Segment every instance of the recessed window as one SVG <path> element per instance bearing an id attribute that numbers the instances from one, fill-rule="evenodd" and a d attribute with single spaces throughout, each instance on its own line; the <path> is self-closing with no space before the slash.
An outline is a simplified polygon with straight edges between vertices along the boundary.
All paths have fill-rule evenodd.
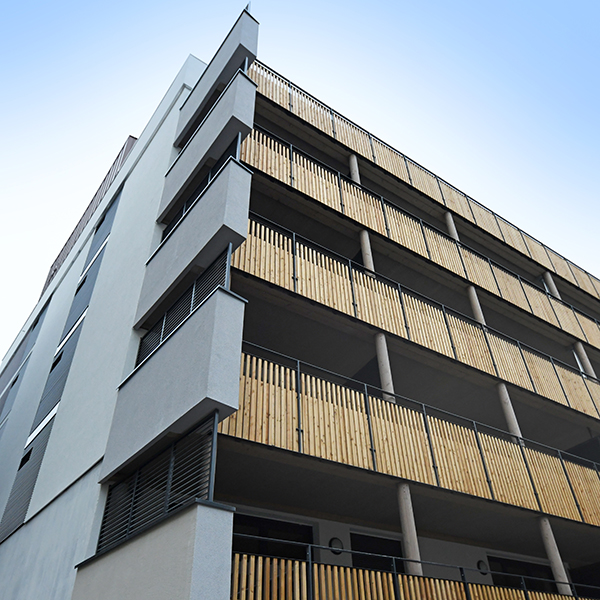
<path id="1" fill-rule="evenodd" d="M 359 534 L 355 533 L 351 533 L 352 561 L 353 566 L 359 568 L 404 573 L 404 565 L 402 560 L 403 554 L 402 543 L 398 540 L 377 537 Z"/>
<path id="2" fill-rule="evenodd" d="M 22 458 L 20 463 L 18 469 L 19 470 L 30 460 L 32 452 L 32 449 L 30 449 Z"/>

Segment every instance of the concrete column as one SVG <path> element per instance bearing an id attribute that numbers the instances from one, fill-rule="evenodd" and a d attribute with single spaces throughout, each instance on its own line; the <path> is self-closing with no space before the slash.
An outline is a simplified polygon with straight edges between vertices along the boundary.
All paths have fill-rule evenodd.
<path id="1" fill-rule="evenodd" d="M 514 409 L 506 384 L 501 381 L 497 386 L 497 388 L 502 410 L 507 424 L 508 430 L 511 434 L 519 438 L 523 438 L 520 428 Z"/>
<path id="2" fill-rule="evenodd" d="M 580 341 L 576 341 L 574 345 L 574 349 L 577 356 L 586 375 L 597 378 L 595 371 L 590 361 L 584 346 Z"/>
<path id="3" fill-rule="evenodd" d="M 550 293 L 557 298 L 561 299 L 560 293 L 557 288 L 551 273 L 547 271 L 543 273 L 543 278 Z"/>
<path id="4" fill-rule="evenodd" d="M 374 272 L 375 270 L 373 255 L 371 247 L 369 232 L 366 230 L 362 230 L 359 235 L 360 239 L 361 250 L 363 261 L 364 266 L 368 269 Z"/>
<path id="5" fill-rule="evenodd" d="M 559 594 L 568 595 L 572 595 L 572 591 L 568 581 L 566 570 L 562 561 L 556 541 L 548 517 L 542 516 L 539 521 L 541 534 L 544 546 L 550 563 L 554 578 L 557 583 L 557 587 Z"/>
<path id="6" fill-rule="evenodd" d="M 403 482 L 398 485 L 398 499 L 401 525 L 403 536 L 403 545 L 405 557 L 416 561 L 421 560 L 420 552 L 417 535 L 411 496 L 410 488 L 408 483 Z M 422 566 L 420 562 L 412 562 L 406 561 L 406 568 L 408 574 L 423 576 L 423 571 Z"/>
<path id="7" fill-rule="evenodd" d="M 387 392 L 394 393 L 394 387 L 387 343 L 385 335 L 382 333 L 377 333 L 375 336 L 375 341 L 377 361 L 381 384 L 382 389 Z"/>
<path id="8" fill-rule="evenodd" d="M 473 316 L 480 324 L 485 325 L 486 323 L 480 303 L 478 297 L 477 291 L 475 287 L 470 284 L 467 289 L 469 299 Z"/>
<path id="9" fill-rule="evenodd" d="M 460 242 L 459 237 L 453 216 L 451 212 L 445 212 L 445 219 L 449 235 L 455 240 Z"/>
<path id="10" fill-rule="evenodd" d="M 360 185 L 361 183 L 359 170 L 357 156 L 352 153 L 349 158 L 350 177 L 352 181 Z"/>

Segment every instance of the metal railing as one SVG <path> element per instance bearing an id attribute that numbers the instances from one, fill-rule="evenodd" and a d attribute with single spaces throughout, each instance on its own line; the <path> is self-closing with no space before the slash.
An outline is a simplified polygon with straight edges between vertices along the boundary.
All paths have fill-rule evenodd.
<path id="1" fill-rule="evenodd" d="M 240 408 L 218 426 L 220 433 L 410 480 L 600 526 L 600 475 L 597 463 L 493 427 L 347 377 L 245 341 L 240 380 Z"/>
<path id="2" fill-rule="evenodd" d="M 600 399 L 600 385 L 599 381 L 550 356 L 423 295 L 369 270 L 360 265 L 263 218 L 251 213 L 248 238 L 233 254 L 233 266 L 388 332 L 542 396 L 596 418 L 600 415 L 596 402 Z"/>
<path id="3" fill-rule="evenodd" d="M 570 590 L 572 596 L 578 598 L 600 598 L 600 587 L 591 585 L 494 571 L 487 568 L 483 574 L 479 569 L 429 561 L 419 561 L 408 558 L 312 544 L 234 533 L 234 546 L 232 572 L 231 600 L 272 600 L 268 592 L 272 589 L 278 600 L 315 600 L 320 597 L 329 600 L 346 600 L 346 598 L 365 597 L 375 600 L 470 600 L 483 597 L 489 600 L 541 600 L 547 591 L 554 597 L 570 597 L 556 593 L 559 586 Z M 235 546 L 268 543 L 285 545 L 296 554 L 305 553 L 305 558 L 299 559 L 236 551 Z M 334 556 L 328 561 L 322 558 L 333 551 L 338 556 L 348 556 L 351 563 L 363 559 L 389 563 L 388 567 L 377 569 L 335 564 Z M 434 570 L 448 572 L 447 577 L 415 575 L 407 573 L 406 565 L 420 565 L 424 572 Z M 482 575 L 513 580 L 515 585 L 507 586 L 481 583 Z"/>
<path id="4" fill-rule="evenodd" d="M 188 317 L 192 315 L 212 294 L 217 288 L 224 287 L 229 290 L 232 246 L 231 242 L 227 250 L 206 269 L 171 307 L 161 316 L 153 327 L 141 338 L 136 361 L 136 367 L 142 363 L 166 341 Z"/>
<path id="5" fill-rule="evenodd" d="M 366 227 L 455 274 L 575 337 L 600 349 L 600 324 L 598 320 L 564 301 L 553 296 L 545 289 L 462 243 L 408 211 L 398 206 L 296 147 L 259 126 L 254 131 L 243 143 L 242 156 L 245 162 Z M 274 170 L 266 158 L 268 151 L 283 159 Z M 437 246 L 441 243 L 440 236 L 445 244 L 444 252 L 439 252 Z M 265 153 L 264 137 L 272 141 Z M 262 146 L 261 152 L 255 152 L 251 145 Z"/>
<path id="6" fill-rule="evenodd" d="M 522 254 L 546 268 L 553 271 L 562 278 L 596 298 L 600 299 L 600 280 L 569 261 L 514 225 L 502 218 L 427 169 L 338 113 L 261 62 L 255 61 L 249 69 L 249 74 L 257 83 L 259 93 L 339 142 L 428 196 L 443 206 L 483 229 Z"/>
<path id="7" fill-rule="evenodd" d="M 214 490 L 218 414 L 216 410 L 210 417 L 150 460 L 125 479 L 110 486 L 104 512 L 97 548 L 97 553 L 107 550 L 121 543 L 169 516 L 173 512 L 199 499 L 213 502 Z"/>

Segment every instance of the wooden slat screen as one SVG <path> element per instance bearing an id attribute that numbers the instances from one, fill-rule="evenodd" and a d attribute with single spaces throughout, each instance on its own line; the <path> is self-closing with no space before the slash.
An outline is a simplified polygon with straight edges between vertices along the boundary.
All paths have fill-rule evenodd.
<path id="1" fill-rule="evenodd" d="M 390 238 L 399 244 L 427 258 L 428 256 L 427 248 L 420 222 L 418 220 L 387 204 L 386 209 L 387 220 L 390 231 Z"/>
<path id="2" fill-rule="evenodd" d="M 253 62 L 248 71 L 248 75 L 257 83 L 258 88 L 258 92 L 275 102 L 286 109 L 289 109 L 290 96 L 289 93 L 289 83 L 284 79 L 263 65 L 257 62 Z"/>
<path id="3" fill-rule="evenodd" d="M 529 255 L 526 244 L 523 238 L 521 231 L 503 219 L 499 218 L 497 220 L 500 229 L 507 244 L 516 249 L 527 256 Z"/>
<path id="4" fill-rule="evenodd" d="M 480 440 L 496 500 L 534 510 L 539 510 L 535 495 L 519 444 L 489 435 L 480 433 Z"/>
<path id="5" fill-rule="evenodd" d="M 526 600 L 527 596 L 523 590 L 509 588 L 497 587 L 481 584 L 469 584 L 469 588 L 471 600 Z"/>
<path id="6" fill-rule="evenodd" d="M 456 274 L 467 279 L 457 244 L 452 239 L 425 225 L 424 229 L 426 241 L 431 254 L 431 260 Z"/>
<path id="7" fill-rule="evenodd" d="M 348 147 L 354 150 L 359 154 L 372 161 L 373 155 L 368 133 L 358 127 L 339 115 L 334 114 L 334 120 L 336 135 L 336 139 Z"/>
<path id="8" fill-rule="evenodd" d="M 564 472 L 560 459 L 555 456 L 526 447 L 524 450 L 538 495 L 543 512 L 581 522 L 581 518 Z"/>
<path id="9" fill-rule="evenodd" d="M 410 339 L 415 342 L 430 349 L 450 357 L 454 357 L 454 354 L 443 312 L 441 308 L 431 303 L 425 301 L 409 293 L 404 293 L 403 295 L 409 330 Z"/>
<path id="10" fill-rule="evenodd" d="M 560 364 L 554 364 L 566 395 L 572 408 L 594 417 L 598 419 L 599 415 L 591 398 L 585 383 L 580 373 L 567 368 Z"/>
<path id="11" fill-rule="evenodd" d="M 592 398 L 595 405 L 600 411 L 600 383 L 594 380 L 585 377 L 585 383 L 588 390 Z"/>
<path id="12" fill-rule="evenodd" d="M 595 321 L 584 315 L 576 311 L 576 317 L 589 343 L 597 348 L 600 348 L 600 329 L 598 325 Z"/>
<path id="13" fill-rule="evenodd" d="M 314 600 L 352 600 L 360 598 L 376 600 L 391 600 L 395 599 L 393 573 L 330 565 L 314 564 Z"/>
<path id="14" fill-rule="evenodd" d="M 405 182 L 410 183 L 410 180 L 406 163 L 404 156 L 375 138 L 372 141 L 377 164 Z"/>
<path id="15" fill-rule="evenodd" d="M 342 179 L 341 184 L 344 203 L 344 213 L 348 216 L 356 221 L 387 237 L 387 232 L 381 202 L 381 198 L 367 192 L 362 188 L 352 183 L 345 179 Z"/>
<path id="16" fill-rule="evenodd" d="M 412 161 L 408 160 L 409 170 L 413 186 L 444 206 L 444 201 L 441 194 L 437 179 L 430 173 Z"/>
<path id="17" fill-rule="evenodd" d="M 528 235 L 523 233 L 524 238 L 530 254 L 535 261 L 549 269 L 551 271 L 555 271 L 546 251 L 546 248 L 536 240 Z"/>
<path id="18" fill-rule="evenodd" d="M 333 136 L 333 123 L 331 111 L 321 103 L 294 86 L 291 86 L 289 91 L 292 112 L 299 117 L 308 122 L 330 136 Z"/>
<path id="19" fill-rule="evenodd" d="M 528 312 L 531 312 L 531 309 L 520 281 L 516 276 L 495 264 L 492 264 L 492 269 L 501 294 L 502 298 Z"/>
<path id="20" fill-rule="evenodd" d="M 450 312 L 448 312 L 447 318 L 451 336 L 456 350 L 456 358 L 460 361 L 492 375 L 496 375 L 495 369 L 482 327 Z"/>
<path id="21" fill-rule="evenodd" d="M 598 294 L 596 290 L 588 273 L 587 273 L 577 266 L 572 263 L 568 263 L 575 276 L 578 282 L 579 286 L 591 295 L 598 298 Z"/>
<path id="22" fill-rule="evenodd" d="M 549 255 L 551 261 L 554 266 L 554 271 L 560 276 L 573 284 L 578 287 L 577 281 L 573 275 L 566 260 L 555 252 L 549 248 L 546 249 Z"/>
<path id="23" fill-rule="evenodd" d="M 528 349 L 523 348 L 523 352 L 527 366 L 532 377 L 536 393 L 562 404 L 568 405 L 557 375 L 552 364 L 547 358 Z"/>
<path id="24" fill-rule="evenodd" d="M 349 274 L 349 266 L 302 243 L 296 242 L 297 293 L 347 314 L 354 316 L 354 311 L 352 301 L 352 292 Z"/>
<path id="25" fill-rule="evenodd" d="M 293 451 L 299 451 L 298 436 L 298 414 L 295 370 L 277 364 L 254 356 L 243 354 L 241 363 L 240 382 L 239 410 L 222 421 L 219 425 L 219 432 L 225 434 Z"/>
<path id="26" fill-rule="evenodd" d="M 490 262 L 474 252 L 466 248 L 461 246 L 460 250 L 466 270 L 468 279 L 472 282 L 496 295 L 500 295 L 492 270 Z"/>
<path id="27" fill-rule="evenodd" d="M 470 206 L 473 212 L 475 218 L 476 224 L 496 237 L 502 239 L 502 235 L 494 213 L 478 203 L 470 200 Z"/>
<path id="28" fill-rule="evenodd" d="M 397 287 L 387 283 L 367 273 L 353 269 L 353 276 L 358 318 L 370 324 L 395 334 L 400 337 L 406 337 L 406 326 L 403 315 L 400 293 Z"/>
<path id="29" fill-rule="evenodd" d="M 566 305 L 552 297 L 549 297 L 550 302 L 557 316 L 561 328 L 579 339 L 584 339 L 585 337 L 573 310 L 570 306 Z"/>
<path id="30" fill-rule="evenodd" d="M 373 466 L 370 452 L 370 443 L 364 395 L 354 390 L 303 373 L 301 377 L 302 423 L 304 445 L 302 450 L 310 455 L 371 470 Z"/>
<path id="31" fill-rule="evenodd" d="M 294 152 L 293 159 L 294 187 L 304 193 L 335 210 L 341 211 L 341 201 L 338 177 L 336 173 L 325 168 L 301 154 Z"/>
<path id="32" fill-rule="evenodd" d="M 529 390 L 534 391 L 524 360 L 518 345 L 512 341 L 488 331 L 487 336 L 498 371 L 499 378 Z"/>
<path id="33" fill-rule="evenodd" d="M 523 282 L 523 288 L 528 300 L 534 315 L 560 328 L 560 325 L 547 295 L 537 288 L 524 281 Z"/>
<path id="34" fill-rule="evenodd" d="M 474 222 L 473 215 L 469 206 L 469 202 L 464 194 L 440 180 L 439 181 L 447 207 L 461 215 L 462 217 L 471 222 Z"/>
<path id="35" fill-rule="evenodd" d="M 427 416 L 441 486 L 453 490 L 485 498 L 492 498 L 486 478 L 483 462 L 478 448 L 475 431 L 434 417 Z"/>
<path id="36" fill-rule="evenodd" d="M 585 467 L 569 460 L 565 459 L 564 464 L 585 520 L 588 523 L 600 526 L 600 477 L 594 467 Z"/>
<path id="37" fill-rule="evenodd" d="M 392 475 L 432 485 L 436 484 L 432 460 L 425 425 L 423 413 L 371 396 L 369 401 L 378 471 Z"/>
<path id="38" fill-rule="evenodd" d="M 466 594 L 464 586 L 461 582 L 425 577 L 418 577 L 404 574 L 398 575 L 401 600 L 467 600 Z M 375 599 L 380 600 L 380 598 Z"/>
<path id="39" fill-rule="evenodd" d="M 240 151 L 240 156 L 241 160 L 271 176 L 287 184 L 290 184 L 290 148 L 272 137 L 258 130 L 254 129 L 245 139 L 242 143 Z"/>

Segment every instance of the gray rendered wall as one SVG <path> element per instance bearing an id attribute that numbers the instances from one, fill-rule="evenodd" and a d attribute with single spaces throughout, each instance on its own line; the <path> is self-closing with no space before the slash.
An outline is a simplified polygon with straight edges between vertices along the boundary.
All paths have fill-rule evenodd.
<path id="1" fill-rule="evenodd" d="M 197 503 L 78 569 L 72 600 L 168 600 L 229 600 L 233 512 L 212 506 Z"/>

